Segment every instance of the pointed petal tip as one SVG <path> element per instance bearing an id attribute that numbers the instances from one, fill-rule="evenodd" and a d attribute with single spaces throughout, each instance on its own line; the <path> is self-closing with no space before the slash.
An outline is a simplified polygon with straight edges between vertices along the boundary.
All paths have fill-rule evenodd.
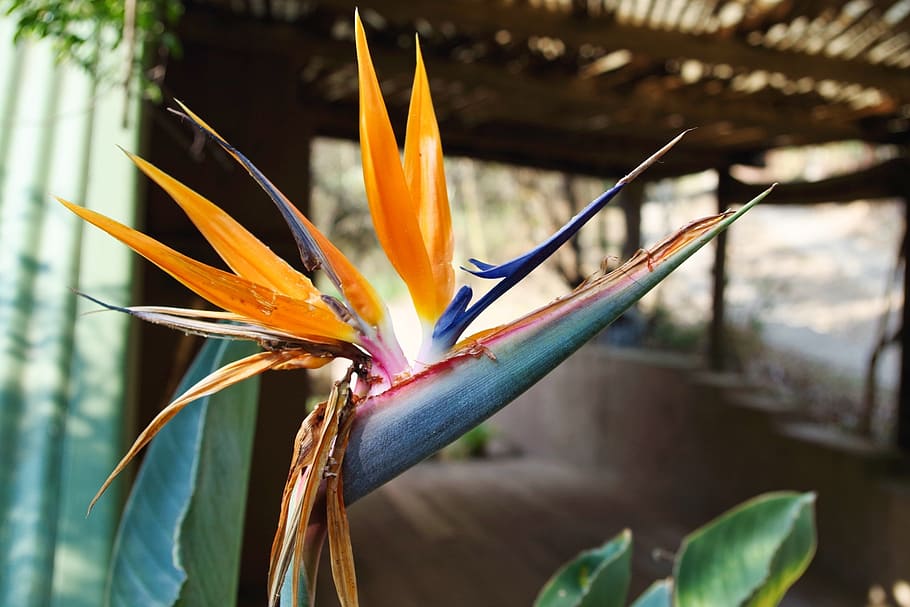
<path id="1" fill-rule="evenodd" d="M 481 272 L 497 267 L 496 264 L 492 264 L 475 258 L 469 258 L 467 261 L 477 269 L 466 268 L 468 267 L 461 266 L 461 269 L 465 271 L 476 275 L 476 272 L 480 271 Z"/>
<path id="2" fill-rule="evenodd" d="M 554 253 L 592 218 L 622 190 L 624 184 L 618 183 L 590 202 L 585 208 L 545 241 L 524 254 L 501 264 L 496 265 L 474 259 L 470 261 L 479 269 L 462 268 L 470 273 L 480 278 L 501 280 L 472 306 L 459 311 L 450 304 L 445 311 L 446 325 L 439 321 L 433 331 L 434 339 L 447 348 L 453 345 L 471 322 L 497 299 L 519 282 Z"/>
<path id="3" fill-rule="evenodd" d="M 685 135 L 695 129 L 691 128 L 683 131 L 667 143 L 617 182 L 616 186 L 622 186 L 628 184 L 642 174 L 646 170 L 656 163 L 668 152 L 682 140 Z"/>
<path id="4" fill-rule="evenodd" d="M 365 191 L 375 231 L 379 242 L 395 270 L 406 284 L 419 317 L 423 319 L 435 319 L 441 313 L 448 295 L 441 297 L 437 293 L 454 284 L 454 273 L 443 278 L 445 262 L 434 265 L 428 249 L 446 251 L 448 241 L 431 239 L 429 247 L 421 225 L 420 210 L 399 155 L 399 149 L 369 50 L 365 32 L 359 20 L 355 20 L 357 64 L 359 91 L 359 129 Z M 438 203 L 438 209 L 428 210 L 424 215 L 433 219 L 424 225 L 448 226 L 447 201 L 443 196 L 444 183 L 438 180 L 440 173 L 434 170 L 424 174 L 422 164 L 418 170 L 417 162 L 421 151 L 417 145 L 425 131 L 411 131 L 411 141 L 405 140 L 405 164 L 413 169 L 409 174 L 413 182 L 427 185 L 416 189 L 423 195 L 426 189 L 427 199 Z M 420 109 L 426 126 L 432 124 L 435 131 L 435 118 L 429 119 L 429 96 L 417 96 L 424 101 Z M 441 147 L 424 158 L 441 171 L 441 154 Z M 429 234 L 448 234 L 448 227 L 425 231 Z M 429 139 L 438 146 L 438 139 L 435 135 Z M 409 129 L 414 116 L 409 115 Z M 412 98 L 410 114 L 415 108 Z"/>
<path id="5" fill-rule="evenodd" d="M 360 44 L 365 41 L 365 33 L 361 15 L 360 17 L 359 7 L 355 7 L 354 16 L 355 37 L 356 51 L 360 53 Z"/>
<path id="6" fill-rule="evenodd" d="M 780 183 L 774 182 L 764 190 L 750 200 L 742 204 L 739 209 L 735 210 L 736 211 L 731 210 L 726 213 L 732 214 L 738 217 L 749 210 L 762 201 L 769 195 L 770 195 L 779 184 Z"/>

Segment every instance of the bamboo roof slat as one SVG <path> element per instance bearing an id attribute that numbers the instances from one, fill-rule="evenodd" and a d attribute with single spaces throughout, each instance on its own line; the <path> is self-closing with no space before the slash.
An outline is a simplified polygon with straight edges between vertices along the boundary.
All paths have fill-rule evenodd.
<path id="1" fill-rule="evenodd" d="M 712 146 L 728 157 L 755 158 L 772 147 L 855 139 L 879 143 L 906 143 L 910 129 L 910 0 L 875 2 L 868 0 L 532 0 L 458 0 L 418 3 L 402 0 L 378 0 L 361 9 L 393 119 L 402 125 L 413 67 L 413 32 L 418 32 L 428 67 L 444 139 L 456 138 L 463 153 L 506 155 L 504 146 L 482 141 L 495 132 L 513 144 L 526 146 L 515 155 L 590 173 L 611 169 L 616 159 L 604 155 L 603 147 L 612 141 L 643 150 L 687 127 L 699 127 L 683 145 L 705 162 L 719 153 L 703 151 Z M 188 43 L 284 55 L 298 65 L 300 96 L 333 126 L 316 129 L 356 137 L 351 4 L 342 0 L 189 0 L 181 34 Z M 666 173 L 688 170 L 693 163 L 667 159 Z M 577 149 L 563 149 L 570 140 Z"/>

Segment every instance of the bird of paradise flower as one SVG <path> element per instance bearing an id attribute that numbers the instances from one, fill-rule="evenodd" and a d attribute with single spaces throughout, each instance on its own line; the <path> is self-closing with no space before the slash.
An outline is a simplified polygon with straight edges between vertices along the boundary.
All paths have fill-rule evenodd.
<path id="1" fill-rule="evenodd" d="M 302 570 L 311 605 L 319 554 L 327 530 L 332 571 L 341 605 L 357 605 L 358 598 L 345 504 L 409 467 L 512 399 L 625 309 L 661 278 L 768 193 L 764 193 L 736 213 L 730 212 L 696 221 L 646 251 L 641 251 L 617 271 L 596 273 L 570 295 L 508 325 L 457 341 L 477 316 L 566 242 L 626 185 L 673 147 L 685 133 L 675 138 L 596 199 L 545 242 L 524 255 L 497 266 L 471 258 L 473 275 L 500 281 L 475 302 L 469 286 L 455 292 L 451 222 L 439 133 L 419 44 L 402 162 L 370 56 L 363 27 L 355 12 L 355 36 L 360 94 L 360 132 L 364 183 L 378 240 L 408 289 L 423 328 L 423 344 L 416 361 L 408 361 L 395 337 L 387 308 L 365 277 L 250 161 L 182 103 L 177 112 L 239 162 L 270 197 L 290 227 L 307 271 L 323 270 L 339 296 L 326 295 L 213 203 L 137 156 L 127 153 L 136 166 L 175 200 L 232 271 L 207 266 L 105 216 L 59 199 L 69 210 L 117 238 L 221 310 L 214 311 L 148 306 L 122 308 L 92 300 L 107 308 L 124 311 L 140 319 L 208 337 L 254 340 L 262 351 L 222 367 L 177 397 L 143 430 L 92 500 L 90 510 L 114 479 L 170 419 L 191 402 L 267 370 L 317 368 L 338 357 L 352 362 L 345 377 L 334 383 L 330 396 L 305 418 L 297 435 L 271 554 L 268 585 L 270 606 L 278 602 L 289 569 L 295 606 Z M 403 410 L 424 408 L 428 402 L 451 409 L 448 428 L 428 434 L 423 450 L 390 459 L 344 488 L 345 455 L 353 428 L 390 411 L 394 401 L 398 421 Z M 492 404 L 476 414 L 460 415 L 459 406 L 472 397 L 491 398 Z M 325 524 L 310 524 L 315 505 L 325 501 Z M 369 466 L 370 452 L 359 452 L 354 466 L 362 470 Z M 492 377 L 477 361 L 495 362 L 505 360 Z M 535 341 L 544 353 L 528 352 L 528 341 Z M 647 284 L 639 279 L 645 274 L 657 274 Z M 604 315 L 603 302 L 609 300 L 612 312 Z M 486 393 L 472 383 L 493 386 Z M 372 461 L 385 457 L 373 452 Z"/>

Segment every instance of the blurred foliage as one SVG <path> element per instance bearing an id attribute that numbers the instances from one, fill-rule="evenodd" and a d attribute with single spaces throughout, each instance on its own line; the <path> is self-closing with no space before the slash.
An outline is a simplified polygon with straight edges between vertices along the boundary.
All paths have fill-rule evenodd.
<path id="1" fill-rule="evenodd" d="M 704 322 L 691 324 L 680 321 L 674 314 L 672 310 L 660 304 L 653 309 L 647 322 L 645 342 L 648 346 L 665 350 L 686 353 L 695 353 L 703 350 L 707 328 Z"/>
<path id="2" fill-rule="evenodd" d="M 481 458 L 487 455 L 489 444 L 493 436 L 493 429 L 487 424 L 480 424 L 467 432 L 458 439 L 445 447 L 439 453 L 439 458 L 449 460 L 462 460 L 472 458 Z"/>
<path id="3" fill-rule="evenodd" d="M 789 589 L 803 574 L 815 553 L 816 541 L 814 514 L 815 495 L 811 493 L 780 492 L 761 495 L 736 507 L 685 537 L 674 559 L 673 577 L 656 582 L 633 603 L 633 607 L 776 607 Z M 599 548 L 583 552 L 556 572 L 540 592 L 534 607 L 601 607 L 625 605 L 631 576 L 631 534 L 627 529 Z"/>
<path id="4" fill-rule="evenodd" d="M 0 0 L 0 5 L 6 14 L 16 20 L 15 41 L 27 38 L 45 39 L 51 41 L 59 61 L 78 65 L 105 81 L 127 83 L 138 73 L 143 74 L 142 83 L 147 93 L 157 94 L 157 78 L 154 71 L 150 72 L 143 70 L 144 57 L 147 50 L 159 56 L 179 55 L 180 45 L 173 29 L 183 12 L 182 0 Z M 123 55 L 115 53 L 124 43 L 128 51 Z"/>

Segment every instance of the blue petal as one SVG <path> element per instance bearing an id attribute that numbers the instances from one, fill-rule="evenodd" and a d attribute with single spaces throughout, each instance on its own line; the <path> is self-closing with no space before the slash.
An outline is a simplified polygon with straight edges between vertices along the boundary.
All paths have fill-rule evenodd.
<path id="1" fill-rule="evenodd" d="M 547 240 L 524 255 L 499 265 L 490 264 L 473 258 L 469 260 L 477 269 L 462 268 L 476 276 L 488 279 L 502 279 L 472 306 L 468 307 L 465 293 L 462 288 L 434 326 L 433 337 L 434 346 L 437 351 L 445 351 L 453 345 L 471 322 L 485 309 L 549 257 L 618 194 L 620 190 L 668 152 L 689 130 L 683 132 L 660 149 L 617 182 L 614 186 L 591 202 L 579 213 Z"/>
<path id="2" fill-rule="evenodd" d="M 434 340 L 438 331 L 444 330 L 457 321 L 464 313 L 470 301 L 473 294 L 471 287 L 463 285 L 458 290 L 434 326 Z"/>
<path id="3" fill-rule="evenodd" d="M 516 273 L 520 273 L 527 269 L 522 276 L 526 275 L 531 270 L 536 267 L 555 252 L 560 247 L 579 231 L 581 227 L 597 214 L 606 204 L 612 200 L 625 184 L 620 183 L 598 197 L 590 203 L 559 230 L 548 239 L 527 253 L 512 260 L 499 265 L 494 265 L 474 259 L 470 260 L 479 270 L 464 269 L 474 275 L 483 278 L 503 278 Z"/>
<path id="4" fill-rule="evenodd" d="M 494 265 L 474 259 L 469 260 L 478 270 L 462 268 L 480 278 L 503 279 L 468 309 L 470 290 L 465 293 L 464 286 L 458 293 L 434 326 L 433 339 L 438 348 L 445 350 L 452 346 L 471 322 L 485 309 L 542 263 L 575 234 L 609 202 L 615 197 L 627 182 L 621 181 L 587 205 L 584 209 L 548 239 L 524 255 L 499 265 Z"/>

